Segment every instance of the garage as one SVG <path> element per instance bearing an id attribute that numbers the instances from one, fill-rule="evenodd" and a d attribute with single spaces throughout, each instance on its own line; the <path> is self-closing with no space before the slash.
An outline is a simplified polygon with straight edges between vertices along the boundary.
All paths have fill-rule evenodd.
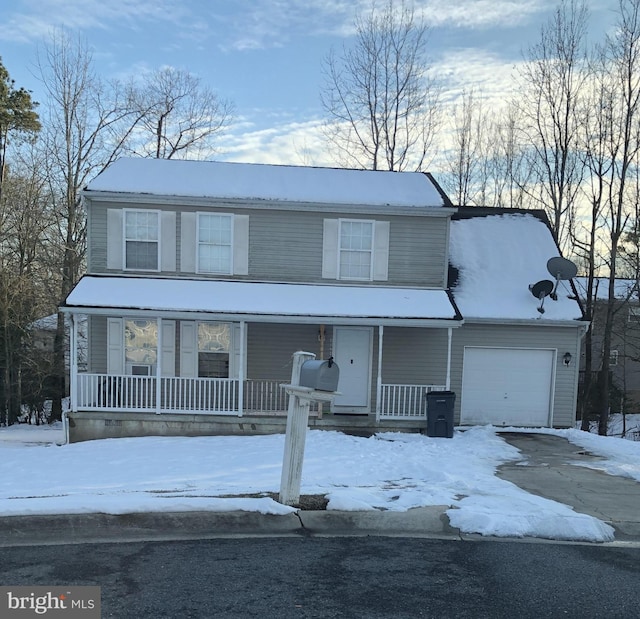
<path id="1" fill-rule="evenodd" d="M 531 426 L 538 427 L 550 425 L 553 390 L 554 385 L 553 374 L 556 351 L 551 349 L 530 349 L 475 347 L 465 347 L 464 352 L 461 404 L 461 425 Z"/>

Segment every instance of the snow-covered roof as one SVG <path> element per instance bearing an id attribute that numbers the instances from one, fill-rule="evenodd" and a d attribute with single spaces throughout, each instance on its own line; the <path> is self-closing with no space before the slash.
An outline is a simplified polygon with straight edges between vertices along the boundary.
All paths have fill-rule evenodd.
<path id="1" fill-rule="evenodd" d="M 453 320 L 460 319 L 446 291 L 368 286 L 338 286 L 156 278 L 104 276 L 84 276 L 66 300 L 65 308 L 75 308 L 89 313 L 113 307 L 123 311 L 144 310 L 173 313 L 192 312 L 257 320 L 286 321 L 287 316 L 298 322 L 307 319 L 314 322 L 350 322 L 354 320 L 361 324 L 371 320 L 378 324 L 410 324 L 415 326 L 426 325 L 435 320 Z"/>
<path id="2" fill-rule="evenodd" d="M 423 173 L 358 170 L 241 163 L 135 158 L 122 158 L 115 162 L 88 184 L 86 192 L 108 192 L 225 199 L 265 200 L 304 203 L 409 207 L 445 207 L 443 197 L 428 175 Z"/>
<path id="3" fill-rule="evenodd" d="M 579 303 L 575 300 L 569 282 L 559 282 L 557 302 L 548 297 L 544 301 L 544 314 L 537 312 L 541 302 L 532 295 L 529 286 L 541 280 L 555 280 L 549 273 L 546 266 L 549 259 L 560 254 L 550 231 L 544 222 L 531 214 L 495 214 L 451 221 L 450 264 L 460 270 L 458 280 L 452 291 L 456 303 L 465 319 L 472 318 L 563 320 L 581 319 L 582 315 Z"/>

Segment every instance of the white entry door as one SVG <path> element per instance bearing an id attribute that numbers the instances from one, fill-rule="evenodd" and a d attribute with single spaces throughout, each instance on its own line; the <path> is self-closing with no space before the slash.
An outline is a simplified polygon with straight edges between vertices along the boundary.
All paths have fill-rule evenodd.
<path id="1" fill-rule="evenodd" d="M 334 399 L 334 408 L 336 412 L 368 413 L 370 404 L 372 329 L 367 327 L 334 327 L 333 355 L 340 371 L 338 390 L 341 394 Z"/>
<path id="2" fill-rule="evenodd" d="M 553 378 L 555 351 L 547 349 L 523 349 L 467 347 L 464 352 L 464 358 L 461 405 L 461 424 L 471 425 L 480 424 L 490 424 L 498 426 L 527 426 L 532 427 L 549 426 L 551 421 L 551 403 L 553 399 Z"/>

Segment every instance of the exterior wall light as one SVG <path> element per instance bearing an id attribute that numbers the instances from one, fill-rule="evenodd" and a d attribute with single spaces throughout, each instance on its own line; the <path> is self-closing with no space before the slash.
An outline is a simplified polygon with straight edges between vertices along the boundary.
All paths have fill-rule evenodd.
<path id="1" fill-rule="evenodd" d="M 571 362 L 572 358 L 572 356 L 570 352 L 566 352 L 563 357 L 563 362 L 565 366 L 569 366 Z"/>

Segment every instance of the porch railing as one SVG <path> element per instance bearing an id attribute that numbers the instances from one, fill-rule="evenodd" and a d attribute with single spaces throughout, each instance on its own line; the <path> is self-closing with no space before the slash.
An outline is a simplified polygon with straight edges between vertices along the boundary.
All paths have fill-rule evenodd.
<path id="1" fill-rule="evenodd" d="M 104 410 L 128 412 L 193 413 L 240 415 L 239 381 L 235 379 L 214 378 L 166 377 L 160 378 L 160 407 L 157 406 L 157 377 L 151 376 L 116 375 L 84 373 L 77 373 L 76 403 L 79 410 Z M 288 380 L 246 379 L 243 388 L 243 414 L 287 414 L 288 397 L 281 385 Z M 318 412 L 318 404 L 311 404 L 311 414 Z"/>
<path id="2" fill-rule="evenodd" d="M 444 385 L 390 384 L 382 384 L 381 399 L 378 418 L 383 419 L 404 419 L 408 420 L 417 419 L 426 419 L 427 415 L 427 411 L 425 393 L 432 391 L 438 391 L 446 389 Z"/>

